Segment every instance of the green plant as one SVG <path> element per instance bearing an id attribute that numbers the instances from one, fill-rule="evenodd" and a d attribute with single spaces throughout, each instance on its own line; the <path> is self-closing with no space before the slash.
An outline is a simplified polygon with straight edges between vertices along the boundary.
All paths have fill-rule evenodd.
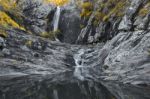
<path id="1" fill-rule="evenodd" d="M 127 4 L 129 3 L 128 0 L 107 0 L 100 2 L 99 6 L 95 11 L 95 21 L 94 19 L 93 24 L 97 26 L 100 22 L 105 22 L 110 21 L 108 20 L 112 17 L 119 18 L 123 16 L 124 14 L 124 10 Z"/>
<path id="2" fill-rule="evenodd" d="M 43 0 L 47 3 L 52 3 L 56 5 L 57 6 L 62 6 L 70 1 L 68 0 Z"/>
<path id="3" fill-rule="evenodd" d="M 7 27 L 11 26 L 15 28 L 20 28 L 18 29 L 26 30 L 24 28 L 17 23 L 8 15 L 4 12 L 2 11 L 0 11 L 0 26 L 3 27 L 7 28 Z"/>
<path id="4" fill-rule="evenodd" d="M 81 6 L 82 12 L 81 10 L 80 16 L 83 17 L 89 17 L 92 13 L 93 8 L 93 4 L 90 2 L 84 2 Z"/>
<path id="5" fill-rule="evenodd" d="M 19 20 L 21 20 L 21 17 L 19 13 L 19 9 L 16 2 L 18 1 L 16 0 L 0 0 L 0 6 L 4 7 L 2 8 L 4 9 L 0 10 L 0 25 L 1 27 L 5 27 L 6 28 L 12 26 L 10 27 L 18 28 L 22 30 L 26 30 L 25 29 L 22 25 L 21 27 L 21 24 L 18 24 Z M 16 22 L 17 20 L 18 21 L 18 22 Z"/>
<path id="6" fill-rule="evenodd" d="M 54 40 L 57 35 L 61 33 L 60 30 L 58 30 L 56 31 L 44 32 L 41 33 L 40 36 L 46 38 Z"/>
<path id="7" fill-rule="evenodd" d="M 149 12 L 150 6 L 150 2 L 149 0 L 146 4 L 146 5 L 143 6 L 140 10 L 138 14 L 139 16 L 143 16 L 142 17 L 147 15 L 150 11 Z"/>
<path id="8" fill-rule="evenodd" d="M 82 30 L 85 26 L 86 25 L 80 24 L 80 27 Z"/>
<path id="9" fill-rule="evenodd" d="M 0 28 L 0 37 L 6 38 L 7 36 L 8 38 L 8 32 L 7 34 L 6 30 Z"/>
<path id="10" fill-rule="evenodd" d="M 33 42 L 32 40 L 27 40 L 29 41 L 26 41 L 25 45 L 29 46 L 30 48 L 32 46 Z"/>

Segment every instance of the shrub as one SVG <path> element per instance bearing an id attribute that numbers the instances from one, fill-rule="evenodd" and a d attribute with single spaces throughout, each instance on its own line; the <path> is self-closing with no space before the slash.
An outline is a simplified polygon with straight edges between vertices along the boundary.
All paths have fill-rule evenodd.
<path id="1" fill-rule="evenodd" d="M 149 10 L 148 8 L 142 8 L 141 10 L 140 8 L 139 15 L 142 16 L 146 16 L 148 14 Z"/>
<path id="2" fill-rule="evenodd" d="M 25 30 L 24 27 L 21 26 L 22 22 L 22 18 L 21 13 L 18 12 L 20 12 L 16 2 L 18 1 L 16 0 L 0 0 L 0 6 L 4 7 L 2 8 L 4 9 L 0 10 L 0 26 L 5 27 L 5 28 L 11 26 L 15 28 L 19 28 L 20 29 Z"/>
<path id="3" fill-rule="evenodd" d="M 60 30 L 58 30 L 56 31 L 44 32 L 41 33 L 40 36 L 45 38 L 52 39 L 52 40 L 55 39 L 56 36 L 61 33 Z"/>
<path id="4" fill-rule="evenodd" d="M 68 0 L 43 0 L 47 3 L 52 3 L 56 5 L 57 6 L 62 6 L 70 1 Z"/>
<path id="5" fill-rule="evenodd" d="M 3 27 L 7 28 L 7 27 L 11 26 L 15 28 L 20 28 L 18 29 L 26 30 L 17 23 L 9 16 L 4 12 L 2 11 L 0 11 L 0 26 Z"/>
<path id="6" fill-rule="evenodd" d="M 0 37 L 6 38 L 8 36 L 8 32 L 7 34 L 6 30 L 2 29 L 0 29 Z"/>
<path id="7" fill-rule="evenodd" d="M 5 9 L 3 10 L 8 10 L 15 9 L 17 7 L 16 0 L 0 0 L 0 6 L 1 6 Z"/>
<path id="8" fill-rule="evenodd" d="M 80 16 L 83 17 L 89 17 L 92 13 L 93 8 L 93 4 L 90 2 L 84 2 L 81 6 L 82 12 L 81 10 Z"/>
<path id="9" fill-rule="evenodd" d="M 146 16 L 149 12 L 150 6 L 150 0 L 146 5 L 141 8 L 138 14 L 138 15 L 144 17 L 142 16 Z"/>
<path id="10" fill-rule="evenodd" d="M 95 11 L 95 21 L 93 21 L 93 24 L 97 26 L 100 22 L 105 22 L 109 21 L 109 20 L 111 17 L 118 18 L 123 16 L 124 14 L 124 10 L 127 4 L 129 4 L 128 1 L 129 0 L 106 0 L 102 1 L 98 4 L 96 5 L 99 5 L 97 9 Z"/>
<path id="11" fill-rule="evenodd" d="M 25 46 L 26 45 L 30 47 L 32 46 L 33 42 L 32 40 L 29 40 L 25 42 Z"/>

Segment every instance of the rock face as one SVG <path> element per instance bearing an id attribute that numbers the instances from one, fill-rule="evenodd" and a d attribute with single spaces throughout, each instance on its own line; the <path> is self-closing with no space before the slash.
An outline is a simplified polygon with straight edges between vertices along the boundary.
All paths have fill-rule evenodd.
<path id="1" fill-rule="evenodd" d="M 21 8 L 22 12 L 24 16 L 24 24 L 26 28 L 32 32 L 37 35 L 40 35 L 42 33 L 49 32 L 53 31 L 54 25 L 53 27 L 54 22 L 53 20 L 55 16 L 54 15 L 56 11 L 56 6 L 50 4 L 44 3 L 43 4 L 43 0 L 37 0 L 33 1 L 29 0 L 21 0 L 19 1 L 19 5 Z M 76 7 L 75 3 L 73 2 L 67 5 L 68 6 L 61 7 L 61 16 L 59 20 L 59 26 L 58 31 L 61 33 L 58 36 L 58 37 L 61 42 L 70 43 L 75 43 L 80 32 L 81 31 L 80 26 L 80 16 L 79 11 Z"/>
<path id="2" fill-rule="evenodd" d="M 20 6 L 20 10 L 21 9 L 24 16 L 24 24 L 26 28 L 32 32 L 37 35 L 40 35 L 40 33 L 45 32 L 46 32 L 48 27 L 47 28 L 48 24 L 47 26 L 48 23 L 47 21 L 48 19 L 47 17 L 50 13 L 52 18 L 54 15 L 54 9 L 55 7 L 49 4 L 43 3 L 43 0 L 19 0 L 18 5 Z M 53 19 L 49 20 L 49 21 L 53 21 L 51 20 Z"/>
<path id="3" fill-rule="evenodd" d="M 68 8 L 64 8 L 61 15 L 60 22 L 60 28 L 59 28 L 61 33 L 58 37 L 62 43 L 63 42 L 68 43 L 75 44 L 79 34 L 81 30 L 80 27 L 80 18 L 78 9 L 74 8 L 70 8 L 70 6 L 68 10 Z"/>
<path id="4" fill-rule="evenodd" d="M 55 7 L 51 5 L 45 5 L 39 0 L 32 1 L 30 0 L 22 0 L 18 2 L 22 7 L 25 18 L 26 28 L 33 31 L 36 35 L 29 34 L 28 32 L 19 29 L 11 28 L 6 30 L 7 36 L 0 36 L 0 99 L 150 99 L 150 36 L 149 25 L 150 19 L 149 12 L 142 16 L 137 15 L 141 6 L 147 5 L 148 0 L 132 0 L 130 5 L 127 6 L 126 13 L 123 18 L 113 19 L 97 25 L 99 26 L 93 26 L 94 14 L 90 16 L 86 26 L 79 35 L 80 27 L 80 19 L 78 10 L 71 6 L 71 4 L 63 8 L 62 9 L 59 28 L 63 34 L 59 35 L 62 42 L 67 42 L 67 43 L 63 43 L 55 41 L 50 41 L 49 39 L 38 36 L 43 31 L 51 30 L 52 19 L 47 22 L 46 17 L 48 16 L 53 18 L 55 11 Z M 73 45 L 68 43 L 75 43 L 75 41 L 81 44 L 99 42 L 95 45 Z"/>
<path id="5" fill-rule="evenodd" d="M 124 11 L 124 15 L 121 17 L 116 18 L 112 13 L 112 16 L 109 16 L 109 20 L 103 22 L 99 22 L 97 27 L 93 25 L 95 19 L 93 18 L 97 15 L 93 14 L 91 15 L 89 19 L 85 28 L 83 29 L 82 30 L 78 38 L 77 43 L 92 43 L 100 41 L 106 41 L 111 39 L 117 34 L 121 31 L 126 31 L 143 30 L 149 30 L 149 12 L 150 11 L 144 10 L 149 8 L 149 1 L 147 0 L 131 0 L 133 1 L 128 1 L 130 2 L 129 4 L 125 6 Z M 121 14 L 123 13 L 119 12 L 117 12 Z M 106 17 L 102 18 L 105 19 L 105 18 Z M 105 12 L 104 10 L 103 12 Z"/>
<path id="6" fill-rule="evenodd" d="M 124 32 L 119 34 L 109 42 L 105 45 L 103 44 L 99 44 L 95 47 L 91 46 L 84 46 L 64 44 L 49 41 L 49 40 L 27 34 L 22 31 L 18 30 L 8 30 L 9 36 L 5 39 L 1 40 L 1 44 L 0 75 L 0 99 L 12 99 L 12 97 L 16 99 L 44 99 L 42 98 L 51 99 L 74 99 L 76 98 L 83 99 L 87 98 L 91 99 L 95 98 L 102 99 L 108 99 L 112 98 L 119 99 L 127 99 L 131 97 L 134 99 L 146 99 L 150 98 L 149 89 L 150 76 L 149 71 L 150 73 L 149 65 L 150 65 L 148 49 L 149 39 L 150 33 L 148 32 L 143 33 L 142 31 L 131 34 Z M 81 58 L 75 58 L 75 54 L 76 55 Z M 138 39 L 136 38 L 138 35 Z M 83 77 L 83 79 L 79 78 Z M 78 61 L 75 60 L 78 59 Z"/>

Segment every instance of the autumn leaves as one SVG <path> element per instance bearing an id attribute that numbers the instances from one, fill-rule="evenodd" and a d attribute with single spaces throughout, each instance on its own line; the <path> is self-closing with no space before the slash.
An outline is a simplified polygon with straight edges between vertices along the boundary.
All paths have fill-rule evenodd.
<path id="1" fill-rule="evenodd" d="M 57 6 L 62 6 L 69 2 L 69 0 L 45 0 L 45 1 L 53 4 Z"/>

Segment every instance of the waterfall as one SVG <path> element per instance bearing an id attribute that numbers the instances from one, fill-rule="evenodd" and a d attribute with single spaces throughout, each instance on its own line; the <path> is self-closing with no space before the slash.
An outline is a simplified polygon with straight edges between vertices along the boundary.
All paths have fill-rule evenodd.
<path id="1" fill-rule="evenodd" d="M 58 31 L 59 21 L 60 19 L 61 9 L 58 5 L 53 19 L 53 31 L 56 32 Z M 56 37 L 55 35 L 56 42 L 57 41 L 59 41 Z"/>
<path id="2" fill-rule="evenodd" d="M 54 99 L 60 99 L 58 97 L 58 93 L 56 89 L 53 90 Z"/>
<path id="3" fill-rule="evenodd" d="M 82 55 L 84 54 L 84 50 L 82 49 L 80 50 L 79 50 L 77 54 L 74 55 L 75 65 L 76 63 L 75 71 L 74 72 L 74 76 L 78 78 L 78 79 L 83 81 L 84 80 L 84 76 L 82 76 L 82 69 L 84 64 L 83 63 Z"/>
<path id="4" fill-rule="evenodd" d="M 58 29 L 60 16 L 61 10 L 59 6 L 58 6 L 55 13 L 54 17 L 53 30 L 53 31 L 57 31 Z"/>

